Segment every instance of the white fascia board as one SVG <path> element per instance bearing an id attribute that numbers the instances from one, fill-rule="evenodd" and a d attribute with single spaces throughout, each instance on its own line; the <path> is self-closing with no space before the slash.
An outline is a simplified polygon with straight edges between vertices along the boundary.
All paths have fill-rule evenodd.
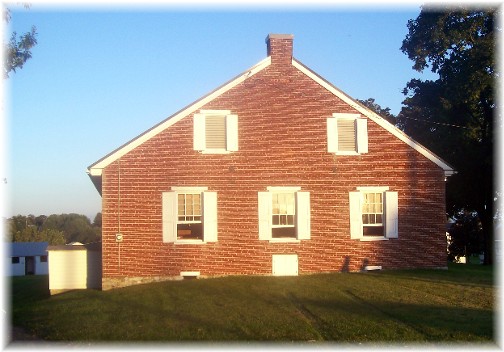
<path id="1" fill-rule="evenodd" d="M 271 57 L 268 56 L 260 62 L 233 79 L 229 81 L 212 92 L 171 116 L 152 128 L 117 149 L 88 168 L 88 174 L 95 176 L 101 176 L 103 169 L 113 162 L 174 124 L 199 109 L 203 106 L 262 70 L 271 64 Z"/>
<path id="2" fill-rule="evenodd" d="M 294 58 L 292 60 L 292 65 L 307 76 L 348 104 L 365 116 L 369 118 L 402 141 L 423 155 L 444 170 L 445 176 L 449 176 L 457 172 L 452 167 L 436 155 L 404 133 L 382 117 L 360 104 L 343 92 L 309 69 Z"/>

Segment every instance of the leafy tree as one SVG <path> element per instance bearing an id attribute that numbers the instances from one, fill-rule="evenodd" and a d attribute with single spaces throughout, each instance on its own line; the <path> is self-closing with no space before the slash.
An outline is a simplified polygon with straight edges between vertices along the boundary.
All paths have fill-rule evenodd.
<path id="1" fill-rule="evenodd" d="M 99 238 L 93 228 L 89 219 L 85 215 L 75 214 L 65 214 L 57 215 L 53 214 L 47 218 L 42 227 L 43 230 L 50 229 L 58 230 L 63 232 L 67 243 L 74 242 L 88 243 L 97 241 Z"/>
<path id="2" fill-rule="evenodd" d="M 16 72 L 16 69 L 21 69 L 24 65 L 32 56 L 31 50 L 37 43 L 37 31 L 35 26 L 32 26 L 31 31 L 25 33 L 19 36 L 14 31 L 11 35 L 9 42 L 3 44 L 4 50 L 4 79 L 9 77 L 10 72 L 12 71 Z M 4 10 L 3 17 L 5 22 L 8 23 L 11 19 L 11 11 L 4 6 Z M 23 6 L 27 9 L 30 8 L 30 4 L 24 2 Z"/>
<path id="3" fill-rule="evenodd" d="M 100 212 L 98 213 L 97 213 L 94 219 L 93 223 L 93 227 L 96 227 L 101 228 L 102 226 L 102 213 Z"/>
<path id="4" fill-rule="evenodd" d="M 390 112 L 390 108 L 386 107 L 387 108 L 383 108 L 377 103 L 376 103 L 374 98 L 369 98 L 366 100 L 361 100 L 357 99 L 357 101 L 377 114 L 386 119 L 390 123 L 395 125 L 397 122 L 397 117 Z"/>
<path id="5" fill-rule="evenodd" d="M 448 211 L 452 215 L 463 209 L 476 211 L 481 222 L 484 235 L 485 263 L 490 263 L 493 237 L 494 199 L 496 195 L 493 182 L 494 168 L 494 133 L 496 104 L 494 98 L 496 82 L 498 75 L 495 64 L 496 32 L 500 30 L 494 26 L 497 10 L 493 8 L 455 7 L 431 8 L 423 7 L 417 19 L 408 21 L 409 32 L 403 42 L 401 49 L 414 63 L 413 68 L 418 71 L 429 68 L 440 77 L 436 80 L 423 81 L 416 79 L 411 80 L 404 90 L 406 97 L 403 103 L 405 105 L 398 117 L 399 123 L 404 127 L 404 131 L 442 157 L 456 169 L 458 173 L 448 178 L 447 189 L 447 199 Z"/>
<path id="6" fill-rule="evenodd" d="M 60 245 L 65 244 L 65 238 L 63 232 L 57 230 L 51 229 L 39 231 L 34 224 L 30 226 L 25 228 L 12 234 L 12 242 L 47 242 L 51 245 Z"/>
<path id="7" fill-rule="evenodd" d="M 23 242 L 46 241 L 53 245 L 75 242 L 87 243 L 101 240 L 101 213 L 98 213 L 93 224 L 90 221 L 85 215 L 73 214 L 50 215 L 49 217 L 42 215 L 36 217 L 32 215 L 25 216 L 21 215 L 17 215 L 5 220 L 4 226 L 5 228 L 5 240 L 11 242 Z"/>
<path id="8" fill-rule="evenodd" d="M 461 209 L 455 216 L 455 221 L 451 226 L 448 231 L 450 238 L 448 249 L 448 255 L 450 260 L 452 260 L 459 256 L 467 256 L 474 253 L 480 253 L 483 247 L 483 234 L 480 220 L 477 213 Z"/>
<path id="9" fill-rule="evenodd" d="M 95 234 L 97 238 L 101 238 L 102 232 L 102 213 L 100 212 L 98 213 L 97 213 L 95 217 L 92 225 L 95 232 Z"/>

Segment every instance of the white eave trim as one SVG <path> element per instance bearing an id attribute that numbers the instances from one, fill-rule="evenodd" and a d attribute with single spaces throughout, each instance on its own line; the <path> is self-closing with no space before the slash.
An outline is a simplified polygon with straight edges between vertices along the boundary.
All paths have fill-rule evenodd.
<path id="1" fill-rule="evenodd" d="M 344 93 L 306 67 L 294 58 L 292 60 L 292 65 L 307 76 L 332 93 L 365 116 L 369 118 L 402 141 L 411 147 L 443 169 L 446 177 L 456 173 L 453 168 L 433 153 L 417 142 L 383 118 L 377 114 L 361 105 Z"/>
<path id="2" fill-rule="evenodd" d="M 87 172 L 92 176 L 101 176 L 103 169 L 113 162 L 174 124 L 189 115 L 201 108 L 203 106 L 262 70 L 271 64 L 271 57 L 269 56 L 238 76 L 187 107 L 178 112 L 124 145 L 89 167 Z"/>

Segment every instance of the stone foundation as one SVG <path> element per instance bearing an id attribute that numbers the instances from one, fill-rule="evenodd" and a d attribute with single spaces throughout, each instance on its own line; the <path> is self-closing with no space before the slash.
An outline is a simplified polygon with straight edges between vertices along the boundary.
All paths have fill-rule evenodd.
<path id="1" fill-rule="evenodd" d="M 156 276 L 152 277 L 122 277 L 102 278 L 102 290 L 105 291 L 112 289 L 147 283 L 167 281 L 174 280 L 181 280 L 184 278 L 180 276 Z"/>

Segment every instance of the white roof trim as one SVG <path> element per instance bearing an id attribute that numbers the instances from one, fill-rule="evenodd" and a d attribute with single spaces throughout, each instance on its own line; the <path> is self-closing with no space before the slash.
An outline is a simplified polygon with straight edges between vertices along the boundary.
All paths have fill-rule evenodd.
<path id="1" fill-rule="evenodd" d="M 271 64 L 271 57 L 268 56 L 257 64 L 238 76 L 206 96 L 173 115 L 147 131 L 132 140 L 95 163 L 88 168 L 88 173 L 92 176 L 101 176 L 103 168 L 104 168 L 140 145 L 147 141 L 185 117 L 196 111 L 206 104 L 239 84 L 267 67 Z"/>
<path id="2" fill-rule="evenodd" d="M 361 105 L 341 91 L 306 67 L 294 58 L 292 60 L 292 65 L 313 80 L 332 93 L 365 116 L 369 118 L 408 145 L 433 162 L 445 171 L 445 176 L 449 176 L 455 173 L 454 169 L 433 153 L 417 142 L 383 118 L 377 114 Z"/>

